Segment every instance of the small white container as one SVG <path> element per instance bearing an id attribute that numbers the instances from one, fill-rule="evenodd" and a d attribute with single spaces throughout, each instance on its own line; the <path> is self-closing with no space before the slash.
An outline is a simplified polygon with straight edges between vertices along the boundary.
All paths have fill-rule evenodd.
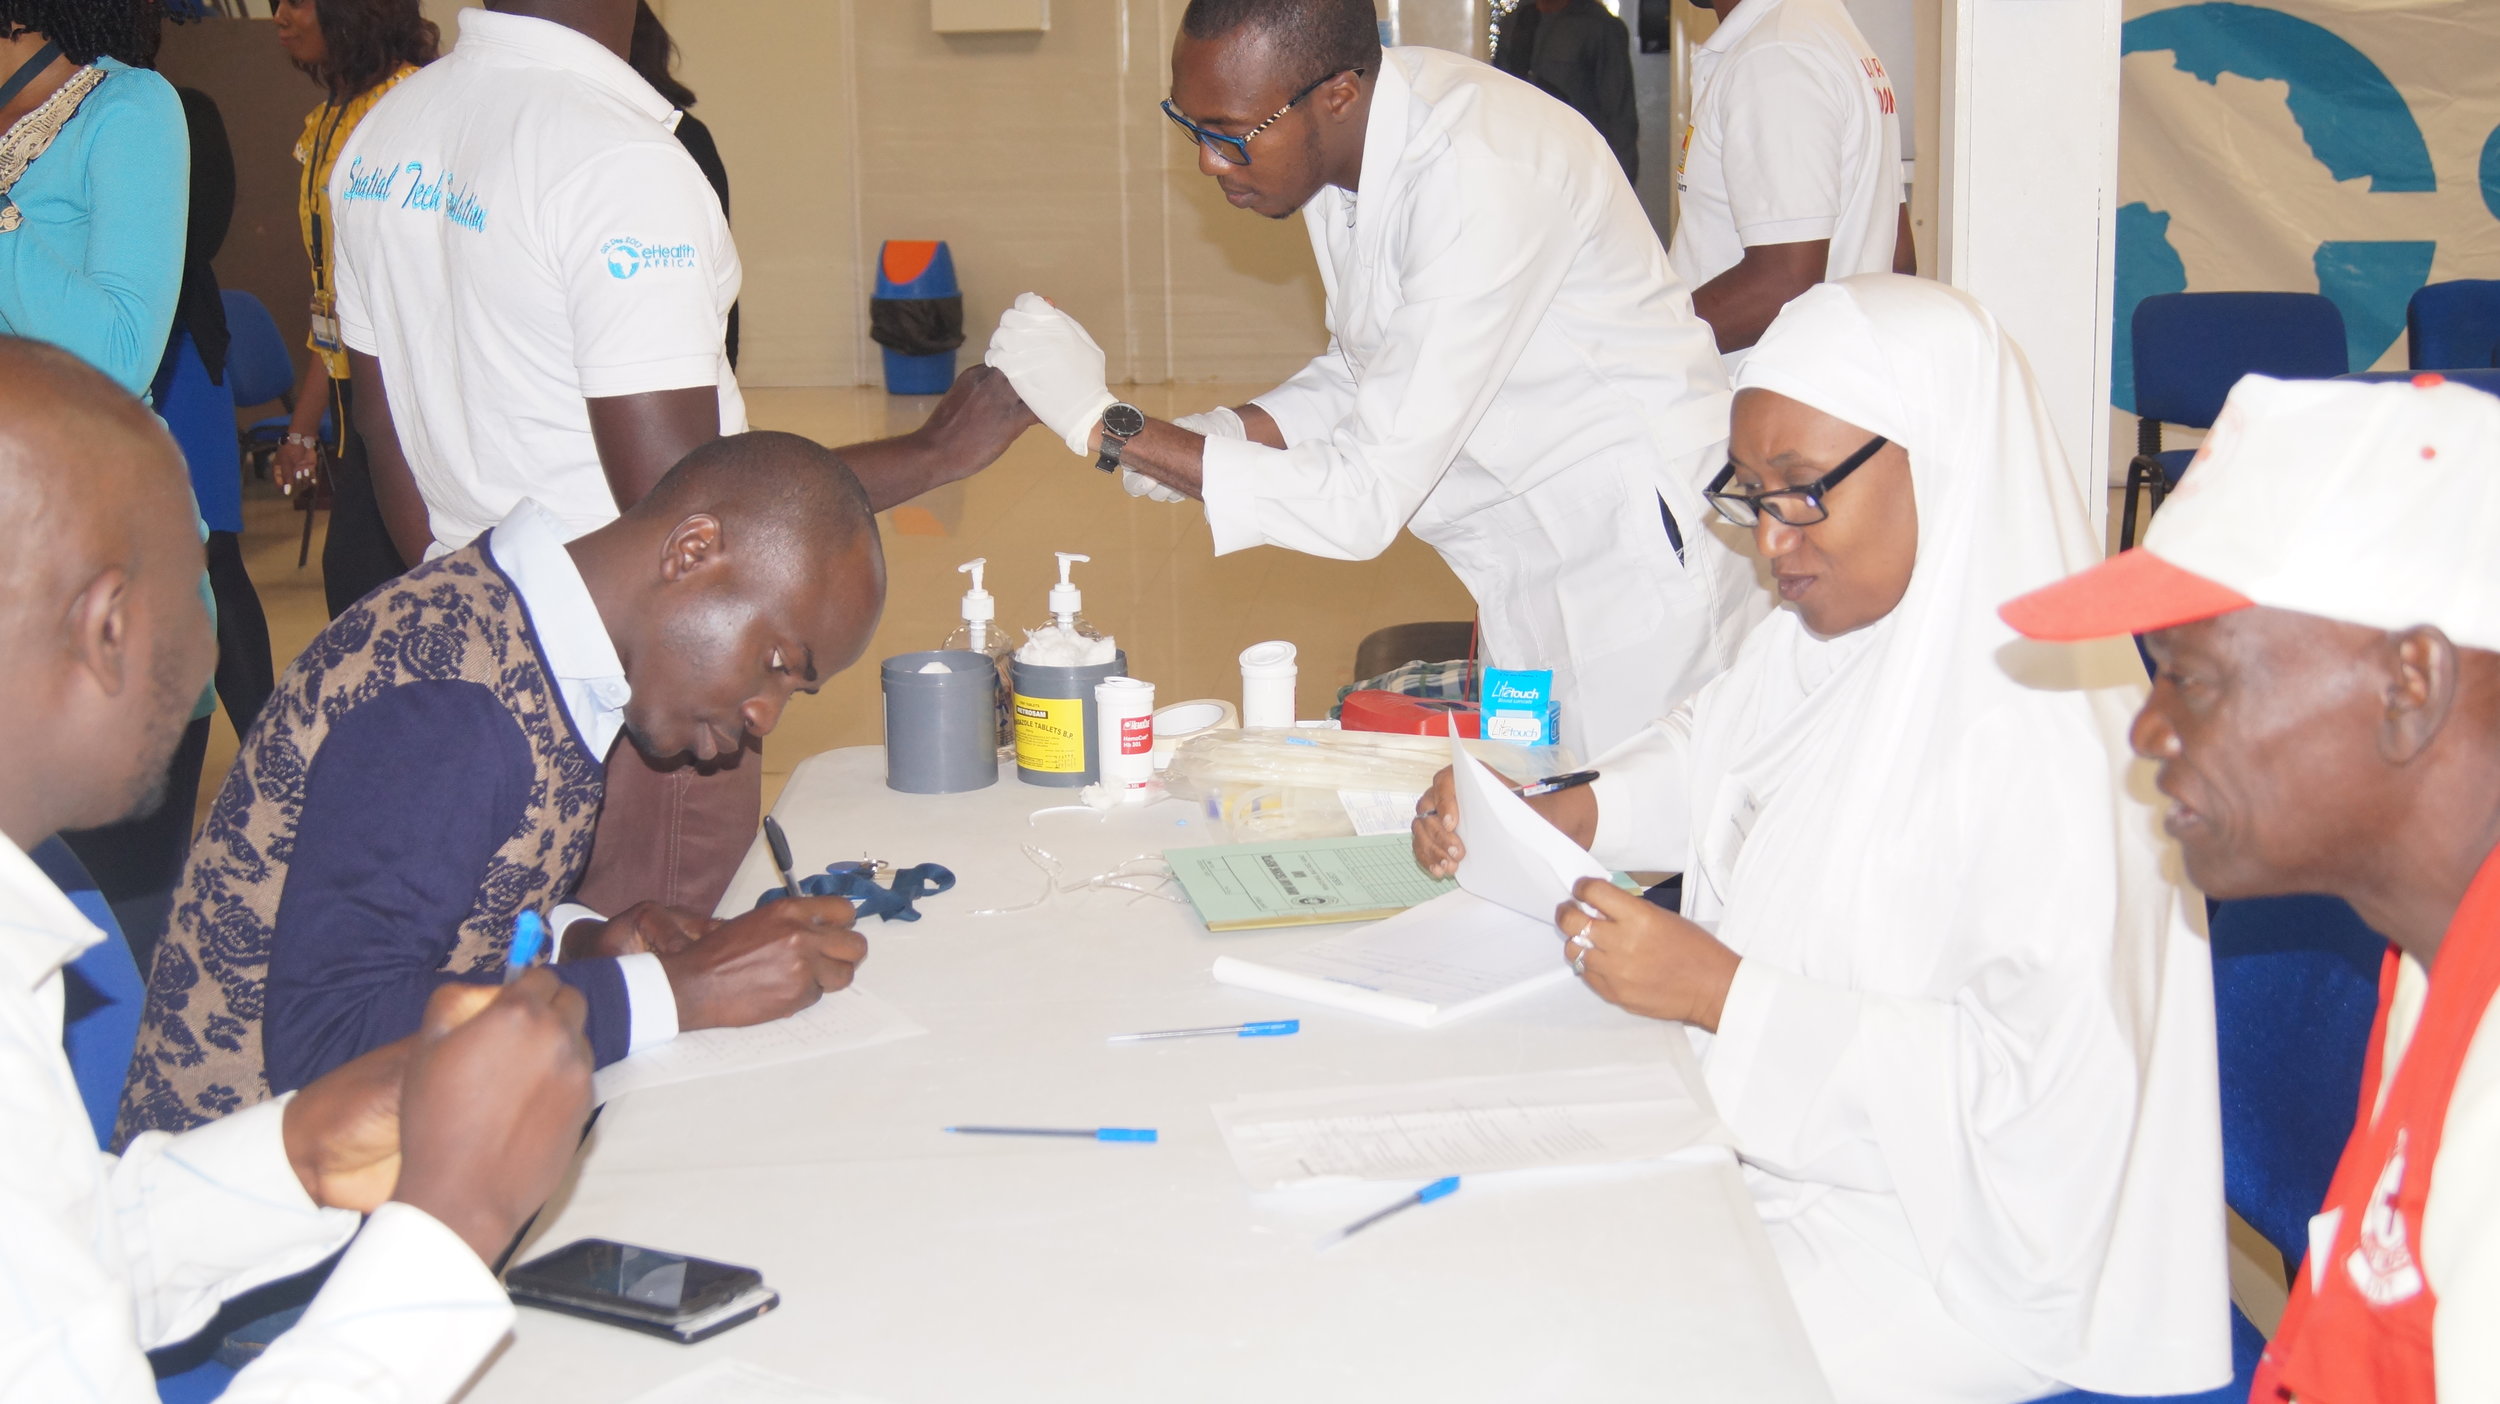
<path id="1" fill-rule="evenodd" d="M 1095 697 L 1099 742 L 1099 784 L 1126 798 L 1144 790 L 1154 780 L 1154 684 L 1130 677 L 1110 677 L 1096 684 Z"/>
<path id="2" fill-rule="evenodd" d="M 1295 723 L 1296 687 L 1298 672 L 1296 645 L 1285 641 L 1271 641 L 1254 645 L 1239 654 L 1243 693 L 1240 722 L 1245 729 L 1292 727 Z"/>

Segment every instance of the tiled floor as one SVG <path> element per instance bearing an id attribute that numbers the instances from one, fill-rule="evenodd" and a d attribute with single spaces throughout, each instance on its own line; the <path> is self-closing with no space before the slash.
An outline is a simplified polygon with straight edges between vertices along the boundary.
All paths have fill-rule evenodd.
<path id="1" fill-rule="evenodd" d="M 1336 562 L 1261 547 L 1216 560 L 1200 509 L 1132 499 L 1043 431 L 1035 430 L 985 473 L 889 513 L 883 525 L 891 590 L 878 632 L 861 663 L 793 707 L 765 746 L 768 805 L 795 763 L 822 750 L 881 739 L 876 660 L 898 652 L 937 647 L 955 625 L 965 580 L 956 565 L 985 555 L 1002 625 L 1042 623 L 1057 550 L 1087 552 L 1093 561 L 1076 567 L 1088 617 L 1128 652 L 1132 674 L 1156 682 L 1158 703 L 1209 696 L 1239 699 L 1238 652 L 1263 639 L 1291 639 L 1301 648 L 1300 711 L 1320 716 L 1350 676 L 1355 645 L 1370 630 L 1396 622 L 1473 617 L 1472 602 L 1434 552 L 1409 536 L 1371 562 Z M 245 556 L 268 616 L 281 668 L 327 623 L 319 575 L 319 531 L 307 566 L 294 566 L 302 518 L 264 483 L 247 484 Z M 934 401 L 860 389 L 757 389 L 746 393 L 755 426 L 793 431 L 836 445 L 902 432 L 916 424 Z M 1150 415 L 1175 414 L 1240 400 L 1264 386 L 1138 387 L 1129 392 Z M 234 755 L 235 741 L 221 714 L 215 723 L 199 807 L 203 814 Z"/>

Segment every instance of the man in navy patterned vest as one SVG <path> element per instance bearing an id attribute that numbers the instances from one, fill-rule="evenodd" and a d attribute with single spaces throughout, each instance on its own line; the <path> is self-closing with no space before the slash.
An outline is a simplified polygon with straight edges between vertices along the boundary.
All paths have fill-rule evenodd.
<path id="1" fill-rule="evenodd" d="M 603 758 L 621 730 L 645 756 L 715 758 L 771 730 L 794 692 L 812 691 L 862 652 L 882 610 L 884 564 L 867 496 L 833 453 L 793 434 L 749 433 L 718 440 L 690 454 L 620 520 L 569 543 L 551 515 L 529 500 L 472 545 L 420 566 L 339 616 L 294 661 L 250 734 L 193 850 L 154 969 L 118 1134 L 195 1126 L 290 1089 L 418 1027 L 428 996 L 444 983 L 500 981 L 518 913 L 539 910 L 563 934 L 558 976 L 587 1000 L 589 1040 L 600 1065 L 694 1028 L 756 1023 L 790 1014 L 846 984 L 866 949 L 840 899 L 780 902 L 728 922 L 641 905 L 612 917 L 561 905 L 580 881 L 603 797 Z"/>

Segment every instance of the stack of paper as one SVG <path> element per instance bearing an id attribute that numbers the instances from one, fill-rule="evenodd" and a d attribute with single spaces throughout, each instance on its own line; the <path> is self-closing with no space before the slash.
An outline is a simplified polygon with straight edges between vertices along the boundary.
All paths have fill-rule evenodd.
<path id="1" fill-rule="evenodd" d="M 1560 937 L 1549 921 L 1536 921 L 1465 891 L 1453 891 L 1390 919 L 1337 935 L 1285 955 L 1261 960 L 1230 956 L 1218 958 L 1211 973 L 1219 983 L 1309 1000 L 1418 1027 L 1431 1027 L 1464 1017 L 1570 976 Z"/>
<path id="2" fill-rule="evenodd" d="M 1330 1179 L 1411 1180 L 1543 1167 L 1601 1164 L 1666 1156 L 1698 1144 L 1731 1144 L 1726 1128 L 1668 1063 L 1509 1076 L 1452 1079 L 1416 1084 L 1251 1095 L 1212 1108 L 1239 1169 L 1253 1186 L 1263 1189 Z"/>
<path id="3" fill-rule="evenodd" d="M 1590 877 L 1606 879 L 1609 872 L 1467 754 L 1455 738 L 1451 743 L 1458 808 L 1458 832 L 1465 854 L 1456 872 L 1460 887 L 1521 914 L 1550 923 L 1579 880 Z"/>
<path id="4" fill-rule="evenodd" d="M 787 1018 L 749 1027 L 697 1030 L 635 1054 L 594 1074 L 594 1093 L 602 1104 L 631 1091 L 863 1048 L 924 1034 L 927 1030 L 883 1000 L 858 988 L 822 996 L 814 1005 Z"/>

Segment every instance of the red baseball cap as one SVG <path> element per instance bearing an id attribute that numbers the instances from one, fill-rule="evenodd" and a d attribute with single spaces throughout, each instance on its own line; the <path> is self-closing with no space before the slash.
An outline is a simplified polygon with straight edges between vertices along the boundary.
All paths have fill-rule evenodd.
<path id="1" fill-rule="evenodd" d="M 2139 546 L 2073 576 L 2010 601 L 2000 608 L 2000 617 L 2017 631 L 2036 640 L 2068 642 L 2151 632 L 2214 617 L 2254 605 L 2255 601 L 2233 589 L 2174 565 Z"/>

